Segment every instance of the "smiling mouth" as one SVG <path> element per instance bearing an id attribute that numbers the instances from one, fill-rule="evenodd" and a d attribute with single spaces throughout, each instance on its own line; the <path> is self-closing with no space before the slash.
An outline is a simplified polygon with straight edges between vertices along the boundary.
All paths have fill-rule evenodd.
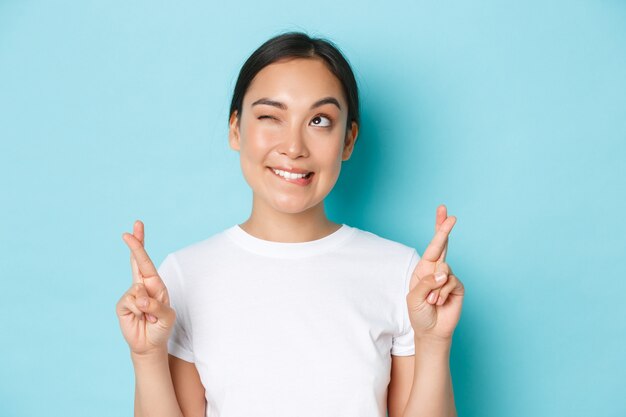
<path id="1" fill-rule="evenodd" d="M 313 172 L 303 173 L 296 173 L 269 167 L 270 171 L 271 170 L 277 175 L 283 178 L 292 180 L 305 179 L 309 179 L 314 174 Z"/>

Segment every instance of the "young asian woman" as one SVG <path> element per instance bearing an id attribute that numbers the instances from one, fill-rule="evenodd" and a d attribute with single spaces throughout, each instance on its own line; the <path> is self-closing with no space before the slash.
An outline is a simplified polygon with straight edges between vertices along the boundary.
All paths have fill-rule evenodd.
<path id="1" fill-rule="evenodd" d="M 465 288 L 445 261 L 449 235 L 456 221 L 443 204 L 436 209 L 434 237 L 421 256 L 412 248 L 343 223 L 332 222 L 325 213 L 324 201 L 339 177 L 341 167 L 354 151 L 359 129 L 359 100 L 356 80 L 346 59 L 332 42 L 296 31 L 274 36 L 258 48 L 242 66 L 231 102 L 228 139 L 231 149 L 239 153 L 242 173 L 252 192 L 252 211 L 247 221 L 169 254 L 157 269 L 144 248 L 144 224 L 136 220 L 133 232 L 122 235 L 130 250 L 133 284 L 117 303 L 116 310 L 124 337 L 129 345 L 136 376 L 135 416 L 314 416 L 379 417 L 456 416 L 449 362 L 452 335 L 460 317 Z"/>

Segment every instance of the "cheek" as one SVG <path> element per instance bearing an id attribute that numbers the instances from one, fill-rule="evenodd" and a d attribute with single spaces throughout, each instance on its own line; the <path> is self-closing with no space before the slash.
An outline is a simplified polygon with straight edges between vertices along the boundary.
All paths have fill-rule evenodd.
<path id="1" fill-rule="evenodd" d="M 330 142 L 327 138 L 323 138 L 324 140 L 320 142 L 320 146 L 315 149 L 314 151 L 316 155 L 319 155 L 320 159 L 323 159 L 324 166 L 330 169 L 340 168 L 342 159 L 342 147 L 338 139 L 334 139 Z"/>
<path id="2" fill-rule="evenodd" d="M 268 151 L 272 147 L 274 134 L 266 129 L 252 125 L 254 126 L 249 126 L 242 130 L 241 141 L 241 152 L 243 156 L 248 159 L 255 160 L 265 157 Z"/>
<path id="3" fill-rule="evenodd" d="M 316 155 L 315 160 L 318 171 L 318 184 L 324 189 L 333 187 L 339 177 L 342 165 L 342 147 L 333 142 L 331 143 L 327 143 L 314 149 L 310 148 L 312 154 Z"/>

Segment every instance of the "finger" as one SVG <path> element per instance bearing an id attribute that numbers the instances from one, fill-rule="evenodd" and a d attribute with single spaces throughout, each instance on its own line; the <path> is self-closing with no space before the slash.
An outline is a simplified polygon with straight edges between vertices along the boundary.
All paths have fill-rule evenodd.
<path id="1" fill-rule="evenodd" d="M 150 297 L 149 296 L 144 285 L 142 284 L 138 284 L 139 286 L 135 300 L 135 305 L 138 310 L 142 312 L 142 316 L 144 313 L 142 310 L 146 306 L 148 305 Z M 151 322 L 155 321 L 150 313 L 145 313 L 146 316 Z"/>
<path id="2" fill-rule="evenodd" d="M 431 304 L 436 304 L 440 297 L 440 293 L 443 287 L 431 291 L 426 299 Z M 441 272 L 451 276 L 452 272 L 451 269 L 447 263 L 439 263 L 435 265 L 435 272 Z"/>
<path id="3" fill-rule="evenodd" d="M 412 274 L 410 281 L 409 291 L 412 291 L 413 289 L 419 282 L 422 278 L 418 273 L 417 265 Z M 444 272 L 448 274 L 452 273 L 450 266 L 445 262 L 443 263 L 436 263 L 434 268 L 433 273 L 438 272 Z M 427 277 L 427 275 L 423 277 Z"/>
<path id="4" fill-rule="evenodd" d="M 448 239 L 449 234 L 453 227 L 456 221 L 456 216 L 449 216 L 439 227 L 433 238 L 428 246 L 424 252 L 422 256 L 426 261 L 435 262 L 439 261 L 439 260 L 442 255 Z"/>
<path id="5" fill-rule="evenodd" d="M 143 247 L 144 245 L 145 247 L 144 238 L 145 234 L 144 233 L 144 225 L 142 221 L 138 220 L 136 220 L 134 224 L 134 228 L 133 235 L 139 240 Z"/>
<path id="6" fill-rule="evenodd" d="M 155 295 L 154 298 L 165 304 L 169 306 L 170 304 L 169 299 L 169 295 L 166 287 L 164 283 L 155 291 Z"/>
<path id="7" fill-rule="evenodd" d="M 442 253 L 438 261 L 437 261 L 438 263 L 443 262 L 445 262 L 446 258 L 447 251 L 448 245 L 448 241 L 447 239 L 443 249 Z"/>
<path id="8" fill-rule="evenodd" d="M 448 280 L 444 286 L 440 289 L 440 292 L 435 305 L 439 306 L 443 305 L 451 291 L 456 287 L 458 279 L 453 275 L 449 275 Z"/>
<path id="9" fill-rule="evenodd" d="M 143 282 L 141 282 L 134 285 L 134 291 L 136 299 L 136 307 L 139 309 L 146 299 L 150 298 L 149 294 L 145 285 Z M 148 314 L 146 314 L 148 319 L 152 317 Z M 149 320 L 153 322 L 156 320 Z"/>
<path id="10" fill-rule="evenodd" d="M 133 231 L 133 235 L 138 239 L 141 244 L 145 247 L 144 240 L 144 227 L 143 223 L 138 219 L 134 224 Z M 130 258 L 132 274 L 134 283 L 143 282 L 143 278 L 140 273 L 134 256 L 132 252 L 130 254 Z"/>
<path id="11" fill-rule="evenodd" d="M 139 283 L 135 285 L 136 293 L 136 306 L 139 310 L 147 304 L 150 297 L 146 288 L 143 283 Z M 156 317 L 149 313 L 145 313 L 148 320 L 153 323 L 157 321 Z"/>
<path id="12" fill-rule="evenodd" d="M 437 232 L 440 225 L 444 222 L 447 217 L 447 210 L 446 206 L 442 204 L 442 205 L 438 206 L 436 212 L 436 217 L 435 232 Z"/>
<path id="13" fill-rule="evenodd" d="M 141 303 L 145 303 L 146 299 L 152 298 L 168 306 L 169 306 L 169 299 L 167 293 L 166 287 L 163 285 L 164 293 L 160 293 L 155 297 L 152 296 L 144 283 L 136 283 L 133 287 L 133 292 L 137 300 L 137 305 L 140 309 Z M 155 322 L 157 318 L 147 313 L 148 318 L 151 322 Z"/>
<path id="14" fill-rule="evenodd" d="M 149 294 L 144 283 L 137 283 L 135 284 L 134 284 L 131 290 L 131 292 L 137 299 L 144 298 L 148 298 Z"/>
<path id="15" fill-rule="evenodd" d="M 127 233 L 123 234 L 123 239 L 127 244 L 131 250 L 131 257 L 137 267 L 137 272 L 133 276 L 134 283 L 143 282 L 146 286 L 149 296 L 155 298 L 161 302 L 169 306 L 169 296 L 165 285 L 159 276 L 158 272 L 144 248 L 144 224 L 138 219 L 134 225 L 133 236 Z M 142 269 L 141 263 L 142 256 L 144 257 L 145 269 Z M 137 237 L 142 238 L 141 242 Z M 132 259 L 130 264 L 133 265 Z"/>
<path id="16" fill-rule="evenodd" d="M 444 273 L 448 275 L 452 273 L 448 264 L 444 262 L 435 264 L 435 269 L 434 273 Z M 441 288 L 437 288 L 429 293 L 426 299 L 430 304 L 436 304 L 439 299 L 439 295 L 441 291 Z"/>
<path id="17" fill-rule="evenodd" d="M 448 246 L 449 238 L 447 238 L 441 255 L 437 261 L 437 263 L 442 263 L 446 261 L 446 258 Z"/>
<path id="18" fill-rule="evenodd" d="M 122 237 L 134 256 L 138 266 L 139 272 L 144 279 L 156 278 L 160 280 L 156 268 L 139 240 L 134 235 L 127 233 L 123 233 Z"/>
<path id="19" fill-rule="evenodd" d="M 154 278 L 144 278 L 144 283 L 150 297 L 154 298 L 165 304 L 169 305 L 169 295 L 165 284 L 158 275 Z"/>
<path id="20" fill-rule="evenodd" d="M 464 295 L 464 286 L 460 280 L 456 276 L 451 274 L 448 278 L 448 282 L 442 288 L 436 305 L 443 305 L 451 294 L 456 295 Z"/>
<path id="21" fill-rule="evenodd" d="M 413 290 L 411 290 L 407 296 L 416 300 L 420 306 L 425 300 L 431 304 L 437 301 L 432 299 L 431 292 L 440 288 L 444 285 L 448 276 L 445 272 L 440 271 L 434 274 L 427 275 L 420 280 Z"/>
<path id="22" fill-rule="evenodd" d="M 169 295 L 166 286 L 162 280 L 159 276 L 156 277 L 157 279 L 144 280 L 140 273 L 140 280 L 133 284 L 138 284 L 143 286 L 147 293 L 147 296 L 154 298 L 167 305 L 169 305 Z"/>
<path id="23" fill-rule="evenodd" d="M 138 304 L 139 309 L 144 312 L 156 318 L 156 320 L 160 322 L 167 327 L 171 326 L 174 322 L 176 317 L 174 309 L 164 304 L 153 298 L 148 298 L 142 297 Z"/>
<path id="24" fill-rule="evenodd" d="M 452 272 L 451 268 L 448 263 L 443 262 L 435 265 L 435 271 L 433 272 L 440 272 L 438 271 L 444 272 L 449 275 L 453 273 Z"/>
<path id="25" fill-rule="evenodd" d="M 437 208 L 436 215 L 436 221 L 435 232 L 439 231 L 439 227 L 447 218 L 447 207 L 442 204 Z M 445 262 L 446 253 L 447 253 L 448 242 L 446 239 L 446 243 L 443 250 L 442 254 L 437 262 Z"/>
<path id="26" fill-rule="evenodd" d="M 131 251 L 130 258 L 131 269 L 132 273 L 133 283 L 141 283 L 143 282 L 143 278 L 140 273 L 139 270 L 136 260 L 134 256 Z"/>
<path id="27" fill-rule="evenodd" d="M 116 311 L 119 317 L 124 316 L 130 313 L 134 314 L 138 319 L 143 319 L 144 313 L 136 306 L 136 297 L 132 294 L 130 292 L 126 292 L 119 300 L 116 306 Z"/>

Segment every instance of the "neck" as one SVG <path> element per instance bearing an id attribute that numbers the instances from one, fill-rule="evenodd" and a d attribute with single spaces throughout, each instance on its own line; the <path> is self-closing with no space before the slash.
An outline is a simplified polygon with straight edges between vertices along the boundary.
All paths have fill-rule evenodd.
<path id="1" fill-rule="evenodd" d="M 325 212 L 323 200 L 317 205 L 299 213 L 285 213 L 270 209 L 259 203 L 253 198 L 253 206 L 251 215 L 245 222 L 239 225 L 242 229 L 251 235 L 261 239 L 278 242 L 305 242 L 320 239 L 331 234 L 339 229 L 342 225 L 333 222 L 328 219 Z"/>

